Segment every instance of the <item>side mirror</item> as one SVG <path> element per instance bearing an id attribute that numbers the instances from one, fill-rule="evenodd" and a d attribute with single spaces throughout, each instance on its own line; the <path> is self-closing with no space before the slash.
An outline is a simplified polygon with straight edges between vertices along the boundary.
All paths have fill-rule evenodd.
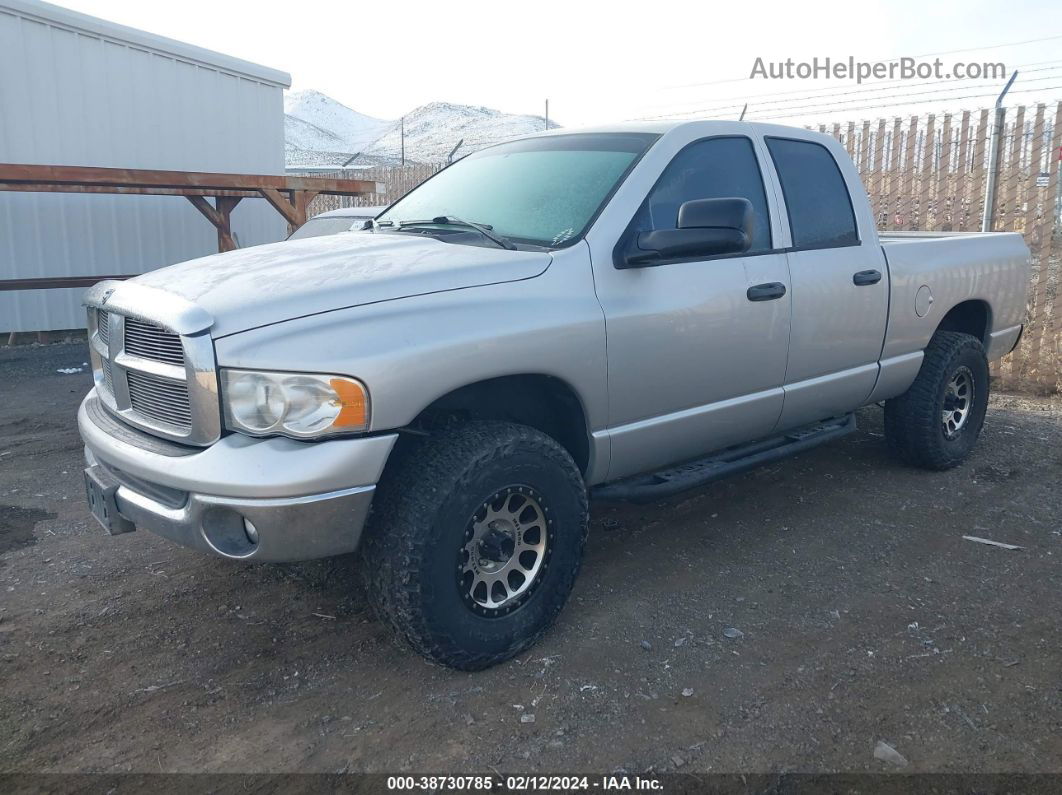
<path id="1" fill-rule="evenodd" d="M 642 232 L 630 244 L 624 258 L 626 267 L 654 264 L 663 260 L 713 256 L 743 252 L 749 249 L 753 234 L 755 215 L 751 203 L 745 198 L 718 198 L 687 201 L 678 208 L 677 229 L 665 229 Z"/>

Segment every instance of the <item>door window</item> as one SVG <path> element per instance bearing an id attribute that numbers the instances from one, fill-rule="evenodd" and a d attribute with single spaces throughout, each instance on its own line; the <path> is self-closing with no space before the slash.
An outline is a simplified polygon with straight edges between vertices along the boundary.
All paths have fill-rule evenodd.
<path id="1" fill-rule="evenodd" d="M 771 250 L 768 207 L 762 178 L 751 141 L 744 137 L 722 137 L 698 141 L 681 150 L 667 167 L 639 210 L 631 226 L 634 234 L 646 231 L 676 228 L 679 207 L 686 201 L 717 198 L 744 198 L 750 201 L 755 212 L 752 240 L 748 254 Z"/>
<path id="2" fill-rule="evenodd" d="M 777 170 L 787 208 L 794 248 L 823 248 L 855 245 L 859 242 L 853 210 L 847 186 L 831 153 L 822 145 L 806 141 L 768 137 L 766 143 Z"/>

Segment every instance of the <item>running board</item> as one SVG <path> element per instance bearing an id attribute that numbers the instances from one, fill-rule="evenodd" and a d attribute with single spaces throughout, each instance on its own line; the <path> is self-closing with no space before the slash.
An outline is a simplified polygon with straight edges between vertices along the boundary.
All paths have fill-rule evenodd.
<path id="1" fill-rule="evenodd" d="M 782 435 L 725 449 L 705 458 L 660 471 L 638 475 L 593 487 L 591 496 L 598 500 L 644 503 L 660 500 L 807 450 L 829 441 L 848 435 L 856 430 L 855 414 L 850 414 L 801 427 Z"/>

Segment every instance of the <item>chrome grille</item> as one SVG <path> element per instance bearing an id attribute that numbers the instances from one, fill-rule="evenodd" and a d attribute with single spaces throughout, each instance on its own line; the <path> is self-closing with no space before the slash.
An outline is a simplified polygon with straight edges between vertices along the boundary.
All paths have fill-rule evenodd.
<path id="1" fill-rule="evenodd" d="M 184 366 L 184 354 L 180 337 L 153 324 L 131 317 L 125 317 L 125 353 L 180 366 Z"/>
<path id="2" fill-rule="evenodd" d="M 180 427 L 190 427 L 193 420 L 187 387 L 185 383 L 146 373 L 129 370 L 126 374 L 131 408 L 146 417 Z"/>
<path id="3" fill-rule="evenodd" d="M 102 366 L 104 378 L 104 387 L 113 395 L 114 391 L 113 382 L 113 374 L 111 360 L 104 358 L 102 361 Z"/>
<path id="4" fill-rule="evenodd" d="M 171 293 L 130 282 L 107 281 L 95 285 L 86 292 L 85 303 L 89 309 L 89 352 L 100 406 L 117 420 L 161 438 L 196 446 L 209 446 L 221 437 L 221 422 L 213 341 L 207 332 L 214 320 L 205 310 Z"/>

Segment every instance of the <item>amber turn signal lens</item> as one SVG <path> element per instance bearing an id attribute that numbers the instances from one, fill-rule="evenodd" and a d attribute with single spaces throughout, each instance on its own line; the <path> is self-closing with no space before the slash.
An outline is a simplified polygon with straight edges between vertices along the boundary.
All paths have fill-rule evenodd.
<path id="1" fill-rule="evenodd" d="M 220 372 L 220 383 L 226 429 L 256 436 L 282 435 L 297 439 L 315 439 L 335 435 L 368 431 L 370 416 L 370 400 L 367 388 L 355 378 L 333 374 L 293 373 L 222 368 Z"/>
<path id="2" fill-rule="evenodd" d="M 333 421 L 332 426 L 337 428 L 356 427 L 364 428 L 367 424 L 367 397 L 364 389 L 359 383 L 349 380 L 337 378 L 332 378 L 329 383 L 338 396 L 340 411 Z"/>

